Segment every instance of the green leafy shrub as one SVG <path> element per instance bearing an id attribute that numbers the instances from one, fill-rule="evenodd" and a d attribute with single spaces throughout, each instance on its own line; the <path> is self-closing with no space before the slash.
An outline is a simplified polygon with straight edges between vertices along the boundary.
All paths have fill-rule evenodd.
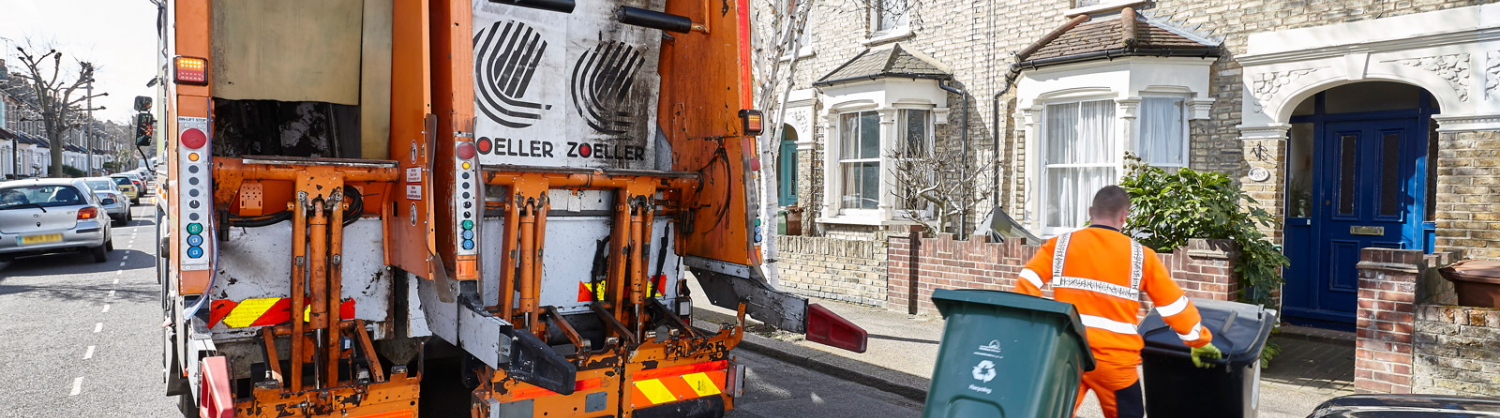
<path id="1" fill-rule="evenodd" d="M 1133 156 L 1127 156 L 1127 174 L 1119 183 L 1131 197 L 1132 209 L 1124 231 L 1137 238 L 1141 243 L 1161 252 L 1171 251 L 1183 245 L 1191 238 L 1233 240 L 1239 247 L 1234 270 L 1238 285 L 1238 299 L 1243 302 L 1264 306 L 1270 305 L 1270 292 L 1282 285 L 1281 269 L 1290 263 L 1281 251 L 1257 228 L 1274 226 L 1273 217 L 1263 209 L 1250 205 L 1253 200 L 1227 175 L 1215 172 L 1200 172 L 1185 168 L 1170 172 L 1150 166 Z M 1274 343 L 1268 342 L 1262 358 L 1267 361 L 1281 351 Z"/>
<path id="2" fill-rule="evenodd" d="M 83 170 L 69 165 L 63 165 L 63 171 L 65 176 L 75 178 L 82 177 L 86 177 L 87 175 Z"/>

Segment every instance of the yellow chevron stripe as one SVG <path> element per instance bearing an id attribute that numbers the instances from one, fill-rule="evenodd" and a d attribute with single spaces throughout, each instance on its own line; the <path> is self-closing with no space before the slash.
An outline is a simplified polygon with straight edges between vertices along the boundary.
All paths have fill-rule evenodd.
<path id="1" fill-rule="evenodd" d="M 701 372 L 680 376 L 697 394 L 700 397 L 715 395 L 722 393 L 715 383 L 704 373 Z"/>
<path id="2" fill-rule="evenodd" d="M 654 404 L 661 404 L 677 400 L 676 396 L 671 393 L 659 379 L 651 379 L 653 380 L 638 381 L 634 382 L 635 387 L 639 390 Z"/>
<path id="3" fill-rule="evenodd" d="M 221 322 L 231 328 L 240 328 L 248 326 L 253 323 L 269 310 L 272 306 L 282 298 L 260 298 L 258 299 L 247 299 L 240 302 Z"/>

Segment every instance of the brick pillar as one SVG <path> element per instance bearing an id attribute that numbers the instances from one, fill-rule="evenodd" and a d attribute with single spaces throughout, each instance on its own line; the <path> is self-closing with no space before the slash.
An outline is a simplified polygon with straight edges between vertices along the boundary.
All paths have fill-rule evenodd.
<path id="1" fill-rule="evenodd" d="M 905 235 L 892 235 L 887 238 L 888 246 L 887 257 L 887 291 L 888 309 L 903 311 L 909 314 L 917 314 L 919 303 L 917 289 L 920 284 L 919 265 L 919 258 L 922 230 L 921 226 L 911 226 Z"/>
<path id="2" fill-rule="evenodd" d="M 1424 267 L 1423 254 L 1420 250 L 1403 250 L 1376 248 L 1363 248 L 1358 266 L 1359 274 L 1355 387 L 1361 392 L 1412 393 L 1413 337 L 1417 279 Z"/>
<path id="3" fill-rule="evenodd" d="M 1237 282 L 1234 275 L 1234 262 L 1238 255 L 1238 246 L 1231 240 L 1189 239 L 1186 244 L 1173 252 L 1174 262 L 1169 264 L 1167 268 L 1175 268 L 1171 275 L 1185 291 L 1188 297 L 1232 301 L 1237 299 Z"/>

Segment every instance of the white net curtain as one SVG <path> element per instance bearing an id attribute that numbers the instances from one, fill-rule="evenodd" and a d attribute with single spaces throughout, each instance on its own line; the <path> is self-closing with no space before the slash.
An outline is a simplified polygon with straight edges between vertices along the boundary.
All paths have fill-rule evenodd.
<path id="1" fill-rule="evenodd" d="M 1117 163 L 1115 103 L 1111 100 L 1090 101 L 1046 105 L 1044 119 L 1045 165 L 1043 200 L 1045 228 L 1081 228 L 1088 220 L 1088 207 L 1094 193 L 1102 187 L 1115 183 L 1117 177 L 1115 168 Z"/>

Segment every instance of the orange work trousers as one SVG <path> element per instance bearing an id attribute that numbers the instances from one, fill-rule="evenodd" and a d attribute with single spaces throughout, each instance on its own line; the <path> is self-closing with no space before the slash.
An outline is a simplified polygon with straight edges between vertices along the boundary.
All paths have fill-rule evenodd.
<path id="1" fill-rule="evenodd" d="M 1144 400 L 1136 365 L 1128 365 L 1104 362 L 1097 362 L 1095 369 L 1083 374 L 1075 404 L 1075 414 L 1088 392 L 1093 391 L 1098 399 L 1105 418 L 1140 418 L 1144 416 Z"/>

